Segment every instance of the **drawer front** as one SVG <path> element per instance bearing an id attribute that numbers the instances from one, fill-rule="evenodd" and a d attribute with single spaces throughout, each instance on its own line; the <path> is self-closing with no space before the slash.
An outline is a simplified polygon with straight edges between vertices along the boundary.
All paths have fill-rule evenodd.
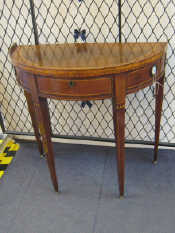
<path id="1" fill-rule="evenodd" d="M 40 94 L 49 95 L 71 97 L 81 97 L 96 96 L 111 95 L 112 91 L 112 87 L 111 80 L 110 78 L 87 79 L 83 80 L 66 80 L 50 78 L 41 77 L 37 77 L 38 88 L 40 93 Z"/>
<path id="2" fill-rule="evenodd" d="M 138 91 L 138 90 L 143 88 L 149 85 L 153 82 L 154 78 L 152 74 L 152 70 L 153 66 L 156 66 L 156 74 L 155 76 L 156 80 L 160 78 L 161 73 L 163 73 L 164 69 L 164 59 L 160 59 L 156 61 L 147 65 L 144 67 L 138 70 L 130 72 L 127 75 L 127 93 L 130 93 Z"/>

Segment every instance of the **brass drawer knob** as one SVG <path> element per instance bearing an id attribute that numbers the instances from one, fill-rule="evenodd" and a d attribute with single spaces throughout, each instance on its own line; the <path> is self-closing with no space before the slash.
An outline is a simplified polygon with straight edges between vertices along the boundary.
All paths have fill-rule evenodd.
<path id="1" fill-rule="evenodd" d="M 69 84 L 70 87 L 74 87 L 75 86 L 75 82 L 74 81 L 70 81 Z"/>

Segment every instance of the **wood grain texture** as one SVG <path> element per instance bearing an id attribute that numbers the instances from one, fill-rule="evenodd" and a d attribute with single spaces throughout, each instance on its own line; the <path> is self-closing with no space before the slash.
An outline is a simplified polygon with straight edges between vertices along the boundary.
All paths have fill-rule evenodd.
<path id="1" fill-rule="evenodd" d="M 126 87 L 126 81 L 125 77 L 121 76 L 121 77 L 113 79 L 113 106 L 114 126 L 115 139 L 117 151 L 116 157 L 117 159 L 117 166 L 119 185 L 119 189 L 120 197 L 124 196 L 124 190 L 125 164 L 125 149 L 124 151 L 125 145 L 124 147 L 125 139 L 125 107 Z"/>
<path id="2" fill-rule="evenodd" d="M 11 54 L 12 62 L 16 67 L 20 67 L 24 70 L 37 74 L 48 76 L 52 76 L 66 78 L 73 78 L 92 77 L 113 74 L 135 70 L 148 64 L 155 61 L 164 55 L 168 43 L 160 43 L 89 43 L 57 44 L 51 44 L 32 46 L 20 46 Z"/>
<path id="3" fill-rule="evenodd" d="M 158 147 L 160 130 L 160 120 L 163 97 L 163 79 L 165 70 L 164 65 L 167 43 L 88 43 L 82 44 L 61 44 L 30 46 L 18 46 L 17 48 L 10 50 L 10 56 L 17 72 L 17 79 L 19 83 L 24 89 L 27 94 L 29 111 L 32 119 L 36 137 L 40 145 L 38 133 L 39 130 L 42 137 L 42 143 L 46 154 L 52 182 L 55 190 L 58 191 L 58 184 L 56 174 L 53 151 L 53 147 L 51 141 L 51 129 L 48 105 L 47 104 L 47 98 L 53 98 L 63 100 L 94 100 L 99 99 L 112 98 L 113 108 L 113 117 L 115 138 L 117 150 L 116 154 L 120 196 L 124 196 L 125 158 L 125 99 L 127 94 L 132 93 L 151 85 L 156 80 L 161 83 L 156 97 L 155 138 L 155 147 L 154 160 L 157 160 Z M 152 69 L 154 65 L 157 69 L 153 79 Z M 38 129 L 36 129 L 36 119 L 38 123 Z M 35 110 L 35 119 L 33 112 Z"/>

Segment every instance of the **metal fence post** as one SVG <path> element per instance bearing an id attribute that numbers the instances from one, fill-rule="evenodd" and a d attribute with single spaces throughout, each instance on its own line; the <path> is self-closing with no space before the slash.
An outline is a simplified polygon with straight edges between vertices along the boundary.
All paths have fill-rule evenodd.
<path id="1" fill-rule="evenodd" d="M 34 34 L 35 44 L 38 45 L 39 44 L 38 33 L 36 21 L 35 14 L 34 4 L 33 0 L 29 0 L 30 4 L 30 8 L 32 20 L 33 30 Z"/>

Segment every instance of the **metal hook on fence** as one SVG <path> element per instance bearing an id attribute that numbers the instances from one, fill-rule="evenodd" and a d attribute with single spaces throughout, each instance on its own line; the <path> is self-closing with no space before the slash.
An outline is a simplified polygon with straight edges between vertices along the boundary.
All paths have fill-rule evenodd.
<path id="1" fill-rule="evenodd" d="M 86 41 L 86 30 L 84 28 L 81 32 L 80 30 L 80 36 L 83 41 Z"/>
<path id="2" fill-rule="evenodd" d="M 79 30 L 78 29 L 74 29 L 74 36 L 75 42 L 79 37 Z"/>
<path id="3" fill-rule="evenodd" d="M 87 104 L 90 109 L 92 107 L 92 103 L 89 101 L 83 101 L 81 104 L 82 109 L 83 108 L 84 108 Z"/>
<path id="4" fill-rule="evenodd" d="M 80 31 L 81 30 L 75 29 L 74 30 L 74 35 L 75 43 L 80 36 L 82 40 L 82 41 L 86 41 L 86 30 L 84 29 Z"/>

